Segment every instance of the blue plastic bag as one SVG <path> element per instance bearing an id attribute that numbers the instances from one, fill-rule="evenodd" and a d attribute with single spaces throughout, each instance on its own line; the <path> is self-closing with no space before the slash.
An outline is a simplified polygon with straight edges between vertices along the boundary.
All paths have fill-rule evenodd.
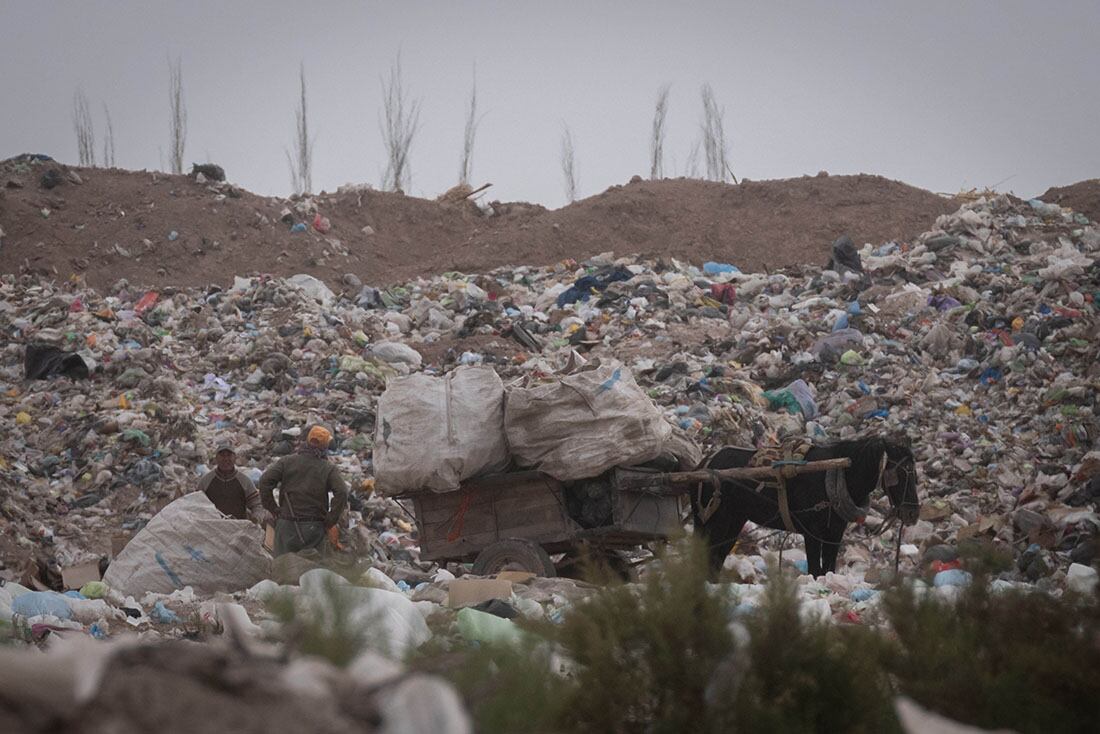
<path id="1" fill-rule="evenodd" d="M 740 269 L 731 264 L 709 261 L 704 263 L 703 268 L 704 274 L 713 275 L 729 273 L 741 273 Z"/>
<path id="2" fill-rule="evenodd" d="M 181 621 L 178 615 L 173 611 L 167 608 L 163 601 L 157 601 L 152 611 L 149 616 L 158 624 L 169 624 L 178 623 Z"/>
<path id="3" fill-rule="evenodd" d="M 12 602 L 12 611 L 27 618 L 41 615 L 51 615 L 61 619 L 71 619 L 72 611 L 64 595 L 51 591 L 33 591 L 18 596 Z"/>

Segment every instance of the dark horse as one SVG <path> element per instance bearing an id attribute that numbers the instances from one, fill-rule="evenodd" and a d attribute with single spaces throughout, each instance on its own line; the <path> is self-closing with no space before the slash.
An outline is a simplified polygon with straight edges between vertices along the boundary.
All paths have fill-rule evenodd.
<path id="1" fill-rule="evenodd" d="M 804 539 L 809 573 L 816 577 L 835 568 L 840 544 L 847 526 L 866 506 L 873 491 L 881 484 L 894 511 L 905 525 L 917 522 L 919 510 L 914 454 L 908 444 L 874 437 L 812 447 L 804 458 L 809 461 L 848 457 L 852 463 L 843 473 L 844 485 L 830 478 L 823 472 L 801 474 L 786 480 L 789 512 L 795 529 Z M 777 487 L 766 485 L 758 489 L 755 480 L 726 480 L 721 481 L 717 508 L 713 507 L 714 483 L 706 482 L 691 497 L 695 531 L 708 543 L 711 572 L 717 574 L 748 519 L 759 525 L 782 530 L 786 530 L 777 499 Z M 755 452 L 751 449 L 725 447 L 705 462 L 705 468 L 722 469 L 747 466 Z M 830 499 L 826 481 L 839 488 Z M 708 506 L 712 514 L 704 521 Z M 841 494 L 846 491 L 850 504 Z"/>

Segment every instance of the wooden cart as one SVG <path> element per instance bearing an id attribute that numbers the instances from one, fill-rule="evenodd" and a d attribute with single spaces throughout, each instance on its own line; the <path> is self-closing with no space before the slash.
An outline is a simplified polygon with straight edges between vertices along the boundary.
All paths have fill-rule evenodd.
<path id="1" fill-rule="evenodd" d="M 419 534 L 421 560 L 472 562 L 475 575 L 491 575 L 504 570 L 525 570 L 541 576 L 556 576 L 558 569 L 549 556 L 564 553 L 563 563 L 575 563 L 584 548 L 615 564 L 615 552 L 653 541 L 663 541 L 683 531 L 683 520 L 687 510 L 687 489 L 692 485 L 711 478 L 760 478 L 783 471 L 790 475 L 846 466 L 848 459 L 723 470 L 668 473 L 641 468 L 617 468 L 598 478 L 565 484 L 537 471 L 508 472 L 469 480 L 457 491 L 444 493 L 421 492 L 398 498 L 412 503 Z M 576 492 L 592 482 L 603 485 L 609 506 L 600 523 L 584 527 L 568 509 Z"/>

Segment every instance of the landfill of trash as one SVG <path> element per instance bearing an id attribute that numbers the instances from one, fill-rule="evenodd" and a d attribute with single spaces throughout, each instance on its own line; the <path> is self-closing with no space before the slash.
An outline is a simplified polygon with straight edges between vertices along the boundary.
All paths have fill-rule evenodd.
<path id="1" fill-rule="evenodd" d="M 149 290 L 121 280 L 105 293 L 88 289 L 79 278 L 59 283 L 27 276 L 0 279 L 0 545 L 0 615 L 28 642 L 48 635 L 190 637 L 216 631 L 257 644 L 280 626 L 264 603 L 282 591 L 304 604 L 323 604 L 325 585 L 348 585 L 342 577 L 308 562 L 275 564 L 271 579 L 253 579 L 231 594 L 125 593 L 100 580 L 101 567 L 169 502 L 194 490 L 220 439 L 234 442 L 242 469 L 255 479 L 274 458 L 291 453 L 304 426 L 321 421 L 335 429 L 332 457 L 353 490 L 342 534 L 349 558 L 360 559 L 361 586 L 349 587 L 355 609 L 364 615 L 386 610 L 386 642 L 370 655 L 396 658 L 435 635 L 494 641 L 514 635 L 508 615 L 552 619 L 592 590 L 583 581 L 517 578 L 492 592 L 509 614 L 450 604 L 467 567 L 420 562 L 413 518 L 396 500 L 373 493 L 372 453 L 377 403 L 388 379 L 418 372 L 442 374 L 460 365 L 490 365 L 505 382 L 557 372 L 579 358 L 621 362 L 672 422 L 708 451 L 723 445 L 766 446 L 795 435 L 823 442 L 874 433 L 907 436 L 917 457 L 922 513 L 916 526 L 885 529 L 885 498 L 877 497 L 864 528 L 848 531 L 836 574 L 799 580 L 804 613 L 812 618 L 876 624 L 878 584 L 891 568 L 899 531 L 902 572 L 921 575 L 936 592 L 949 597 L 970 579 L 957 547 L 981 539 L 1012 551 L 1015 565 L 993 581 L 1004 588 L 1028 584 L 1053 594 L 1094 589 L 1100 544 L 1100 451 L 1094 451 L 1100 335 L 1100 226 L 1058 205 L 991 195 L 968 203 L 913 241 L 855 245 L 841 238 L 828 265 L 744 274 L 733 264 L 605 256 L 543 268 L 518 266 L 477 275 L 452 273 L 379 290 L 349 275 L 337 291 L 311 276 L 238 278 L 231 288 Z M 755 604 L 774 558 L 805 571 L 805 556 L 782 533 L 750 527 L 727 562 L 724 589 L 743 611 Z M 385 666 L 362 664 L 364 681 Z M 634 554 L 643 574 L 649 551 Z M 411 678 L 401 686 L 444 684 Z"/>

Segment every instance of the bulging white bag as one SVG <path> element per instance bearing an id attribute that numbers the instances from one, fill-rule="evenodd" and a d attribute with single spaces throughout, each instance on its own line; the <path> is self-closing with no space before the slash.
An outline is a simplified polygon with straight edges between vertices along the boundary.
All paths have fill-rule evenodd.
<path id="1" fill-rule="evenodd" d="M 510 461 L 504 432 L 504 389 L 500 378 L 492 368 L 481 366 L 459 367 L 441 378 L 420 373 L 390 381 L 379 400 L 373 458 L 376 485 L 380 493 L 388 496 L 425 489 L 442 492 L 458 489 L 462 480 L 506 468 Z"/>
<path id="2" fill-rule="evenodd" d="M 629 370 L 616 362 L 583 369 L 543 384 L 508 390 L 505 412 L 505 431 L 512 454 L 519 464 L 537 469 L 563 482 L 596 476 L 616 466 L 631 466 L 653 460 L 664 452 L 672 436 L 672 425 L 665 420 L 660 410 L 637 384 Z"/>
<path id="3" fill-rule="evenodd" d="M 190 585 L 197 594 L 203 595 L 247 589 L 270 575 L 271 559 L 262 548 L 262 531 L 250 521 L 228 518 L 219 511 L 202 492 L 193 492 L 167 505 L 132 539 L 108 567 L 103 580 L 110 587 L 126 595 L 140 596 L 148 592 L 167 594 Z"/>

